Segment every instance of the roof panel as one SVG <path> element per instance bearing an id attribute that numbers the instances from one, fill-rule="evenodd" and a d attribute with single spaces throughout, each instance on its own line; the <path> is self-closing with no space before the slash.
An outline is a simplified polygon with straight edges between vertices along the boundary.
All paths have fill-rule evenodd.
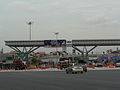
<path id="1" fill-rule="evenodd" d="M 94 40 L 72 40 L 72 44 L 76 46 L 113 46 L 120 45 L 120 39 L 96 39 Z"/>
<path id="2" fill-rule="evenodd" d="M 10 46 L 23 47 L 27 47 L 40 46 L 44 46 L 44 41 L 42 40 L 34 40 L 30 41 L 5 41 L 5 45 Z"/>

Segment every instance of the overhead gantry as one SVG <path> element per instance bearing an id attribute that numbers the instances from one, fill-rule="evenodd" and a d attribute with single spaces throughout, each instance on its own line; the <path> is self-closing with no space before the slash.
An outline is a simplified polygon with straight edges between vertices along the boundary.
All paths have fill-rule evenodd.
<path id="1" fill-rule="evenodd" d="M 55 47 L 59 45 L 61 47 L 65 48 L 66 51 L 66 47 L 71 47 L 72 45 L 72 49 L 73 48 L 82 54 L 83 59 L 87 59 L 88 58 L 88 54 L 98 46 L 120 46 L 120 39 L 95 39 L 93 40 L 72 40 L 72 42 L 68 44 L 67 45 L 66 40 L 57 40 L 57 42 L 56 44 L 56 40 L 29 40 L 25 41 L 27 40 L 21 41 L 5 41 L 5 45 L 8 46 L 14 50 L 20 53 L 25 53 L 29 54 L 39 48 L 42 47 L 50 46 Z M 81 50 L 77 47 L 82 46 L 83 48 L 83 50 Z M 91 46 L 92 48 L 88 50 L 87 47 L 88 47 Z"/>
<path id="2" fill-rule="evenodd" d="M 88 59 L 88 54 L 98 46 L 120 46 L 120 39 L 96 39 L 94 40 L 72 40 L 72 47 L 76 50 L 82 54 L 83 59 Z M 82 46 L 83 48 L 83 50 L 81 50 L 77 47 L 79 46 Z M 92 48 L 88 50 L 87 47 L 88 46 L 92 46 Z"/>
<path id="3" fill-rule="evenodd" d="M 27 56 L 31 54 L 29 53 L 31 53 L 38 49 L 39 48 L 44 46 L 44 41 L 40 40 L 26 40 L 28 41 L 25 40 L 23 41 L 5 41 L 5 45 L 8 46 L 17 52 L 19 57 L 21 57 L 19 58 L 23 60 L 30 61 L 28 60 L 29 56 Z"/>
<path id="4" fill-rule="evenodd" d="M 20 54 L 27 54 L 26 59 L 28 56 L 28 55 L 36 50 L 41 47 L 55 47 L 57 51 L 57 47 L 62 47 L 64 49 L 66 45 L 66 40 L 23 40 L 21 41 L 5 41 L 5 45 L 8 46 Z"/>
<path id="5" fill-rule="evenodd" d="M 30 40 L 26 41 L 5 41 L 5 45 L 8 46 L 17 52 L 22 53 L 22 52 L 26 53 L 30 53 L 34 51 L 39 48 L 44 46 L 44 41 L 42 40 Z M 21 50 L 21 48 L 22 48 L 22 49 Z"/>

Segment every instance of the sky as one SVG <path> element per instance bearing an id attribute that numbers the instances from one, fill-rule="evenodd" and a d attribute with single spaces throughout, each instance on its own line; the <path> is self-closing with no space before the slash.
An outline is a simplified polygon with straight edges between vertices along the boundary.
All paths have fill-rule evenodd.
<path id="1" fill-rule="evenodd" d="M 32 40 L 34 40 L 55 39 L 54 31 L 55 32 L 59 32 L 58 38 L 61 39 L 65 39 L 69 40 L 76 39 L 120 39 L 120 0 L 0 0 L 0 48 L 4 48 L 4 50 L 10 50 L 10 48 L 5 46 L 5 45 L 4 41 L 9 40 L 29 40 L 29 26 L 27 22 L 31 21 L 33 22 L 32 27 Z"/>

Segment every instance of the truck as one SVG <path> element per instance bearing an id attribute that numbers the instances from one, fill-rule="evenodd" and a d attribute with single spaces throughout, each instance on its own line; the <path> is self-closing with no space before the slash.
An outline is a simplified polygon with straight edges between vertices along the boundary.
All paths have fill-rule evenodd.
<path id="1" fill-rule="evenodd" d="M 69 58 L 60 58 L 58 63 L 58 67 L 59 66 L 61 70 L 64 69 L 69 68 L 67 67 L 71 66 L 72 63 Z"/>

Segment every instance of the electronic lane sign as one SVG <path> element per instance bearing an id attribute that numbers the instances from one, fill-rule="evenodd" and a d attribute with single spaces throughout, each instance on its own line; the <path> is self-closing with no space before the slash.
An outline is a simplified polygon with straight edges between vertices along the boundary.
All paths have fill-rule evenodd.
<path id="1" fill-rule="evenodd" d="M 66 40 L 44 40 L 44 46 L 47 47 L 61 47 L 66 45 Z"/>

